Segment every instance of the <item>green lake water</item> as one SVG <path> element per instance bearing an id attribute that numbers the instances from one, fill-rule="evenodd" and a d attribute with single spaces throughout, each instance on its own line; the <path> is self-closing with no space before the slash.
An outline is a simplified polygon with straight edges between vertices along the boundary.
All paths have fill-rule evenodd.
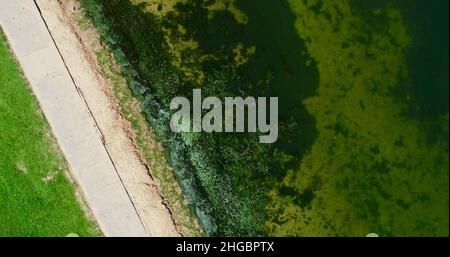
<path id="1" fill-rule="evenodd" d="M 149 91 L 143 90 L 141 98 L 151 123 L 167 147 L 184 192 L 208 234 L 226 235 L 321 236 L 364 236 L 369 233 L 390 236 L 448 235 L 449 202 L 448 188 L 448 1 L 401 0 L 387 1 L 252 0 L 182 1 L 120 1 L 88 0 L 101 4 L 114 25 L 103 30 L 118 35 L 110 45 L 120 48 L 138 74 L 135 78 Z M 178 95 L 191 96 L 193 88 L 201 88 L 204 95 L 279 96 L 280 135 L 277 142 L 269 146 L 257 144 L 254 135 L 191 134 L 180 137 L 167 132 L 167 118 L 154 105 L 166 111 L 171 98 Z"/>

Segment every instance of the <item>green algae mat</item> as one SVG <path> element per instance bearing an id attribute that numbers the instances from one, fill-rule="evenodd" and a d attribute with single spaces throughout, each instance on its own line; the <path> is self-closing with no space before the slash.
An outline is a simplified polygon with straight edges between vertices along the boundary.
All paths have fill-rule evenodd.
<path id="1" fill-rule="evenodd" d="M 100 234 L 93 223 L 86 216 L 75 196 L 74 186 L 68 179 L 65 173 L 68 172 L 66 164 L 57 146 L 50 133 L 49 127 L 40 111 L 38 104 L 7 44 L 6 39 L 0 30 L 0 236 L 64 236 L 75 233 L 80 236 L 96 236 Z"/>
<path id="2" fill-rule="evenodd" d="M 364 236 L 373 232 L 383 236 L 449 236 L 448 163 L 448 1 L 401 0 L 385 1 L 351 0 L 322 1 L 316 0 L 157 0 L 80 0 L 86 12 L 115 56 L 150 125 L 154 129 L 166 150 L 169 162 L 188 202 L 207 235 L 268 236 Z M 178 96 L 192 97 L 193 88 L 201 88 L 203 96 L 274 96 L 279 97 L 279 137 L 275 144 L 259 144 L 257 135 L 250 133 L 173 133 L 169 127 L 171 98 Z"/>

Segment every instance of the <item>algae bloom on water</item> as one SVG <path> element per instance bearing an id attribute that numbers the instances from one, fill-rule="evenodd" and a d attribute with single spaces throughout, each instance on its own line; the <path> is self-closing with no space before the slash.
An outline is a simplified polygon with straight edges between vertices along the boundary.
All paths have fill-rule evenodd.
<path id="1" fill-rule="evenodd" d="M 449 224 L 448 137 L 448 1 L 400 0 L 389 1 L 249 0 L 175 0 L 167 1 L 145 0 L 80 0 L 121 64 L 131 89 L 140 102 L 149 123 L 165 146 L 169 161 L 191 209 L 208 235 L 245 236 L 251 235 L 290 236 L 448 236 Z M 201 88 L 205 97 L 250 96 L 279 97 L 279 123 L 278 140 L 273 144 L 259 144 L 257 135 L 246 133 L 172 133 L 170 129 L 170 101 L 175 97 L 191 98 L 194 88 Z"/>

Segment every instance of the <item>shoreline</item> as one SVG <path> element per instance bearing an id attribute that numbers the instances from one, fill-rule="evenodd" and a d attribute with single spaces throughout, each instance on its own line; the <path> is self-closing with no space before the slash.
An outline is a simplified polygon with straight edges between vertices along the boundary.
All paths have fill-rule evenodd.
<path id="1" fill-rule="evenodd" d="M 56 40 L 60 46 L 75 79 L 79 81 L 80 89 L 87 103 L 92 110 L 92 114 L 98 121 L 104 143 L 116 165 L 119 175 L 133 202 L 137 211 L 149 233 L 154 236 L 173 236 L 198 235 L 199 227 L 187 228 L 185 219 L 186 213 L 181 214 L 173 195 L 181 197 L 181 190 L 168 194 L 162 190 L 161 182 L 155 174 L 155 162 L 146 153 L 145 145 L 149 144 L 153 147 L 150 152 L 157 151 L 158 143 L 156 137 L 151 137 L 151 129 L 148 124 L 142 124 L 142 115 L 136 100 L 132 96 L 125 80 L 120 73 L 120 69 L 109 52 L 100 42 L 99 35 L 88 19 L 83 13 L 82 9 L 77 1 L 59 1 L 37 0 L 50 26 Z M 165 159 L 157 158 L 157 162 L 166 163 Z M 170 169 L 163 172 L 170 173 Z M 190 219 L 188 223 L 194 223 Z"/>

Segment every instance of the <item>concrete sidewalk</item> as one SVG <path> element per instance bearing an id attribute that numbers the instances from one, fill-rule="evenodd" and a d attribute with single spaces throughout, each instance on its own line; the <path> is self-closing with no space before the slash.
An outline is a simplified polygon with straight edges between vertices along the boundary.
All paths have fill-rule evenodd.
<path id="1" fill-rule="evenodd" d="M 35 94 L 68 163 L 71 173 L 83 191 L 86 200 L 105 236 L 149 236 L 143 225 L 102 142 L 100 133 L 82 97 L 76 88 L 33 0 L 0 0 L 0 24 Z"/>

